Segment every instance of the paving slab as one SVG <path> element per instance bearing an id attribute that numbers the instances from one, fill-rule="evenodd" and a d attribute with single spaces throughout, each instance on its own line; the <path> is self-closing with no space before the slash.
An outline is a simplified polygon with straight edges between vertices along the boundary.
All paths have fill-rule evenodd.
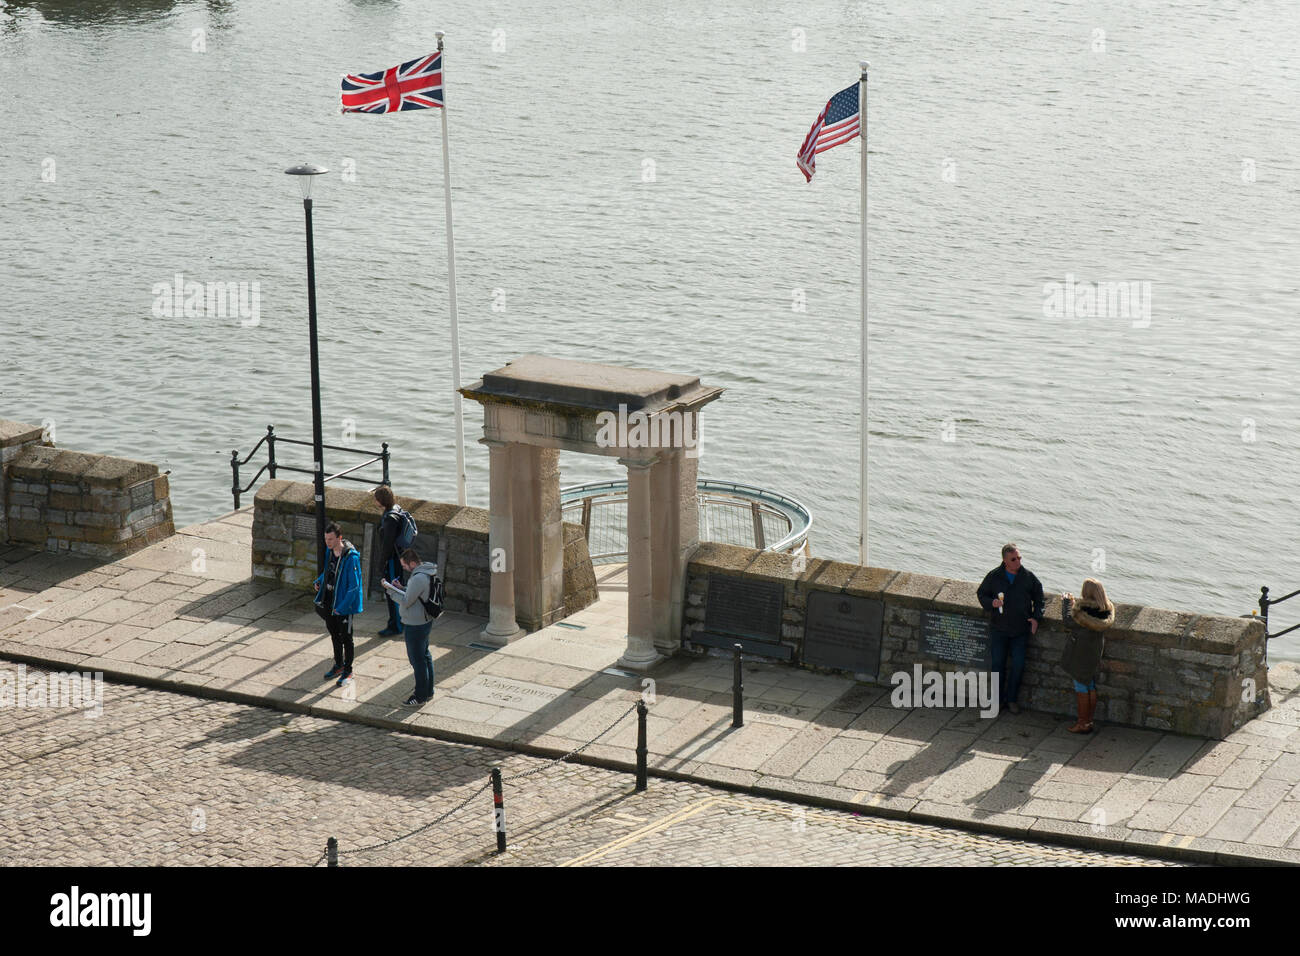
<path id="1" fill-rule="evenodd" d="M 1207 836 L 1218 821 L 1228 810 L 1239 795 L 1235 790 L 1212 786 L 1206 790 L 1181 814 L 1167 827 L 1171 833 L 1189 834 L 1195 836 Z"/>
<path id="2" fill-rule="evenodd" d="M 866 756 L 867 752 L 876 746 L 876 742 L 854 738 L 836 737 L 831 739 L 806 763 L 794 773 L 790 775 L 798 779 L 812 782 L 833 783 L 843 776 L 847 768 L 855 768 L 860 760 Z"/>
<path id="3" fill-rule="evenodd" d="M 1096 821 L 1102 825 L 1125 824 L 1152 799 L 1162 786 L 1160 779 L 1150 779 L 1143 777 L 1126 777 L 1109 787 L 1089 810 L 1097 812 Z"/>
<path id="4" fill-rule="evenodd" d="M 1252 845 L 1259 845 L 1267 847 L 1281 847 L 1292 843 L 1300 826 L 1300 815 L 1296 811 L 1296 804 L 1284 802 L 1271 811 L 1251 834 L 1246 842 Z"/>

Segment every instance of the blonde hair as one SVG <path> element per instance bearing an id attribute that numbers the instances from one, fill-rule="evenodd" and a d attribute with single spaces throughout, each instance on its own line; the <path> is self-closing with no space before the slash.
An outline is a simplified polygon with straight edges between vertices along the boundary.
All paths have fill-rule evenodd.
<path id="1" fill-rule="evenodd" d="M 1080 600 L 1085 603 L 1103 609 L 1108 608 L 1109 602 L 1104 587 L 1099 580 L 1092 578 L 1084 579 L 1080 592 Z"/>

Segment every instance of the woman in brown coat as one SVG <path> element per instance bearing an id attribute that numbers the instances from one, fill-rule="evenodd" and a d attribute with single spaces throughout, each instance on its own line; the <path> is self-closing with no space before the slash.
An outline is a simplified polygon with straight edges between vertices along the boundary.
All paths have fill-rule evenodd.
<path id="1" fill-rule="evenodd" d="M 1087 733 L 1093 731 L 1093 718 L 1097 704 L 1096 677 L 1099 673 L 1104 646 L 1104 631 L 1114 623 L 1115 611 L 1100 581 L 1090 578 L 1083 582 L 1080 597 L 1071 610 L 1071 617 L 1082 630 L 1072 630 L 1060 665 L 1073 678 L 1078 714 L 1076 723 L 1067 729 L 1073 733 Z"/>

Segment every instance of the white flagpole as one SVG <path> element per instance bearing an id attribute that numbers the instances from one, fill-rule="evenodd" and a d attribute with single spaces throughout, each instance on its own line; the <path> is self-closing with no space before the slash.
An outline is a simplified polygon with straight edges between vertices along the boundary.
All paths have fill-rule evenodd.
<path id="1" fill-rule="evenodd" d="M 867 256 L 867 210 L 868 206 L 867 163 L 867 96 L 868 62 L 864 60 L 860 62 L 859 110 L 861 150 L 861 343 L 860 476 L 859 537 L 859 564 L 868 565 L 867 531 L 868 527 L 868 487 L 867 483 L 868 463 L 867 439 L 868 429 L 868 394 L 867 281 L 868 277 Z"/>
<path id="2" fill-rule="evenodd" d="M 456 459 L 458 504 L 466 505 L 466 483 L 464 453 L 464 438 L 460 370 L 453 229 L 448 138 L 445 67 L 443 63 L 443 105 L 440 111 L 442 128 L 442 153 L 444 170 L 445 204 L 450 312 L 454 415 L 456 438 Z M 439 53 L 443 52 L 445 31 L 435 32 L 437 39 L 437 49 Z"/>

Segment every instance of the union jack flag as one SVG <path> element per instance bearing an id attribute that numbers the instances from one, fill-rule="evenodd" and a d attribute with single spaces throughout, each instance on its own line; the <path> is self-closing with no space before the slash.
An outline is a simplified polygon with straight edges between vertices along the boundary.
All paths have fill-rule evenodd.
<path id="1" fill-rule="evenodd" d="M 806 181 L 810 181 L 816 169 L 815 155 L 859 136 L 859 83 L 853 85 L 835 94 L 822 110 L 806 138 L 797 157 L 797 165 L 806 177 Z"/>
<path id="2" fill-rule="evenodd" d="M 440 52 L 406 62 L 396 67 L 373 73 L 345 75 L 342 80 L 341 101 L 341 112 L 370 113 L 376 114 L 445 106 L 442 82 L 442 53 Z"/>

